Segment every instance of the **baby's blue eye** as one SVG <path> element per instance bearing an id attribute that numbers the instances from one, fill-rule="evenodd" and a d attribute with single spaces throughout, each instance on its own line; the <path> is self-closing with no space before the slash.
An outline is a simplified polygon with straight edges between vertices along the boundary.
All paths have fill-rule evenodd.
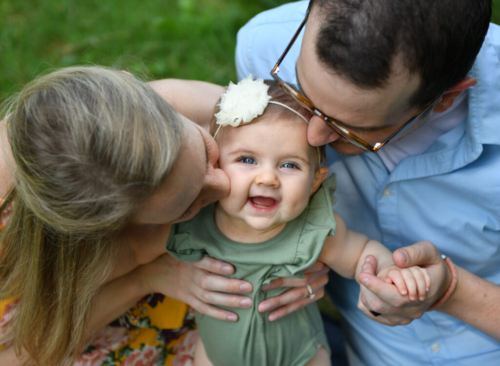
<path id="1" fill-rule="evenodd" d="M 253 158 L 247 157 L 243 157 L 242 159 L 241 157 L 241 162 L 245 164 L 255 164 L 255 160 Z"/>
<path id="2" fill-rule="evenodd" d="M 285 163 L 281 166 L 284 168 L 291 169 L 297 168 L 297 165 L 296 165 L 292 163 L 288 162 L 289 163 Z"/>

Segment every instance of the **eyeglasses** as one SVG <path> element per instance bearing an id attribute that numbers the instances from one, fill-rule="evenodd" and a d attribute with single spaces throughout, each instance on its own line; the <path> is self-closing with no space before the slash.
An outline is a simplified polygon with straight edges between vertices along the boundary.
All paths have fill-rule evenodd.
<path id="1" fill-rule="evenodd" d="M 299 93 L 295 88 L 284 81 L 278 76 L 279 67 L 285 57 L 300 34 L 308 19 L 309 14 L 309 10 L 308 8 L 305 19 L 302 22 L 283 53 L 272 70 L 271 75 L 284 91 L 294 99 L 302 106 L 325 121 L 326 124 L 338 134 L 357 147 L 367 151 L 375 152 L 394 138 L 398 134 L 415 121 L 428 110 L 432 108 L 442 95 L 439 95 L 434 98 L 416 114 L 384 140 L 375 144 L 371 144 L 358 137 L 352 132 L 342 126 L 339 122 L 325 114 L 317 108 L 304 96 Z"/>

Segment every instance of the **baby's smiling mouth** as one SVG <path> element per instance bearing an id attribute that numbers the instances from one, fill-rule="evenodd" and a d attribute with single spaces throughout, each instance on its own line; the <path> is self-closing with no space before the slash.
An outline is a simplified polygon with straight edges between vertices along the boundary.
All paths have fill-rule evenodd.
<path id="1" fill-rule="evenodd" d="M 279 201 L 273 198 L 269 197 L 260 196 L 256 196 L 254 197 L 250 197 L 249 200 L 250 203 L 253 208 L 259 211 L 268 212 L 273 210 L 279 205 Z"/>

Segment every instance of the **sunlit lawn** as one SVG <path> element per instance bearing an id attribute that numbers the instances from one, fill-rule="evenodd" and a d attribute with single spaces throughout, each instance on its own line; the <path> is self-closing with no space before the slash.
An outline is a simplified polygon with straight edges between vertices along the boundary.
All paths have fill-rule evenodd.
<path id="1" fill-rule="evenodd" d="M 236 79 L 234 65 L 234 50 L 237 30 L 256 13 L 288 2 L 286 0 L 56 0 L 1 0 L 0 5 L 0 101 L 17 90 L 36 75 L 46 69 L 81 64 L 98 64 L 131 70 L 150 79 L 169 77 L 199 79 L 223 84 Z M 500 0 L 494 0 L 494 21 L 500 22 Z"/>

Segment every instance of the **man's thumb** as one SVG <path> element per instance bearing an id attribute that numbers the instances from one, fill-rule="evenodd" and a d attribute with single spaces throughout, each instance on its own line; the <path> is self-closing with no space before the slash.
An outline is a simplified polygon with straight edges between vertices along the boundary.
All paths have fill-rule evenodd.
<path id="1" fill-rule="evenodd" d="M 396 250 L 393 254 L 393 260 L 396 265 L 401 268 L 406 268 L 414 266 L 418 266 L 425 267 L 425 266 L 435 264 L 441 261 L 441 256 L 435 245 L 428 241 L 422 241 L 414 244 L 410 246 L 401 248 Z"/>

